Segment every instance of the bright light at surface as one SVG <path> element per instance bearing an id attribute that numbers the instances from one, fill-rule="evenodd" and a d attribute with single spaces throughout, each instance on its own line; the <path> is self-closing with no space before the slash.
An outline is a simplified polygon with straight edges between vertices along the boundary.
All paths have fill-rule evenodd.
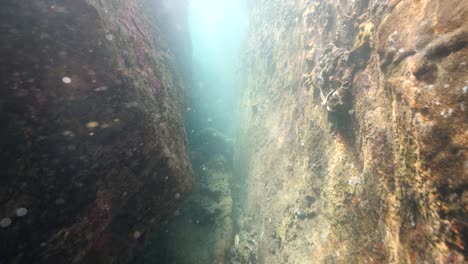
<path id="1" fill-rule="evenodd" d="M 189 4 L 190 16 L 190 26 L 192 30 L 193 37 L 219 37 L 225 35 L 227 30 L 234 30 L 233 38 L 242 31 L 244 30 L 246 18 L 246 9 L 244 1 L 240 0 L 190 0 Z"/>
<path id="2" fill-rule="evenodd" d="M 189 0 L 189 25 L 192 39 L 194 58 L 205 68 L 208 64 L 229 71 L 229 69 L 236 66 L 232 62 L 237 59 L 241 42 L 242 42 L 246 26 L 247 16 L 246 7 L 244 1 L 238 0 Z"/>
<path id="3" fill-rule="evenodd" d="M 240 58 L 241 48 L 248 23 L 247 18 L 248 14 L 245 0 L 189 0 L 189 27 L 191 36 L 194 68 L 195 83 L 204 83 L 194 87 L 194 97 L 198 104 L 203 107 L 207 122 L 206 126 L 212 126 L 226 133 L 230 133 L 234 126 L 236 102 L 238 85 L 237 70 L 240 65 Z"/>

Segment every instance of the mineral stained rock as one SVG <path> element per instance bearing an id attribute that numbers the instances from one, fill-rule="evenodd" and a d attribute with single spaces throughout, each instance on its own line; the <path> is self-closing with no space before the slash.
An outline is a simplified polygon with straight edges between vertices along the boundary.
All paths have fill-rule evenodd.
<path id="1" fill-rule="evenodd" d="M 245 218 L 252 222 L 256 233 L 258 263 L 466 263 L 468 243 L 467 218 L 468 177 L 467 170 L 468 124 L 467 120 L 468 84 L 468 3 L 462 0 L 384 1 L 314 1 L 257 0 L 253 6 L 250 33 L 244 58 L 245 75 L 241 103 L 241 122 L 234 167 L 250 186 L 243 201 Z"/>
<path id="2" fill-rule="evenodd" d="M 0 117 L 2 126 L 0 138 L 0 220 L 0 263 L 128 263 L 149 235 L 171 216 L 192 186 L 192 171 L 188 156 L 182 113 L 184 106 L 183 82 L 177 70 L 174 55 L 190 51 L 173 50 L 166 32 L 170 30 L 160 25 L 153 9 L 162 10 L 160 1 L 126 0 L 73 0 L 53 1 L 47 0 L 27 1 L 5 0 L 0 5 Z M 178 27 L 182 29 L 185 25 L 182 19 Z"/>

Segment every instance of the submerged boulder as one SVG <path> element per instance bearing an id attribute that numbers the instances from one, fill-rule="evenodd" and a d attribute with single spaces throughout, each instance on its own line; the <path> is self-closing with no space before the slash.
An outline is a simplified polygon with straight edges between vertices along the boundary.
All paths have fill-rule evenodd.
<path id="1" fill-rule="evenodd" d="M 149 15 L 159 2 L 139 0 L 122 1 L 73 0 L 55 1 L 41 0 L 30 2 L 7 0 L 1 3 L 0 13 L 0 117 L 2 126 L 0 140 L 0 217 L 2 224 L 0 231 L 0 263 L 125 263 L 132 259 L 141 243 L 172 214 L 192 187 L 192 171 L 188 156 L 182 113 L 184 108 L 183 80 L 179 77 L 173 53 L 157 19 Z"/>

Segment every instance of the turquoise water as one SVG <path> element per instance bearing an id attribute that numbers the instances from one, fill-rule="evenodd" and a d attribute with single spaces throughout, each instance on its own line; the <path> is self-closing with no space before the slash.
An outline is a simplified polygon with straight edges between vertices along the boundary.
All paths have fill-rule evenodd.
<path id="1" fill-rule="evenodd" d="M 189 110 L 189 117 L 195 134 L 197 130 L 209 127 L 213 127 L 227 135 L 232 135 L 235 129 L 238 83 L 238 73 L 241 48 L 248 24 L 247 15 L 247 6 L 246 1 L 232 0 L 190 0 L 189 5 L 189 29 L 192 41 L 193 63 L 193 82 L 191 91 L 192 105 Z"/>
<path id="2" fill-rule="evenodd" d="M 236 196 L 231 187 L 234 177 L 232 163 L 237 114 L 238 99 L 240 87 L 240 73 L 241 53 L 248 24 L 247 17 L 247 5 L 245 1 L 233 0 L 191 0 L 189 4 L 189 30 L 192 42 L 191 75 L 188 90 L 189 92 L 185 118 L 192 166 L 195 173 L 195 182 L 192 193 L 170 221 L 153 239 L 144 256 L 139 263 L 177 263 L 192 264 L 225 263 L 232 258 L 231 245 L 234 240 L 234 231 L 238 229 L 233 216 L 237 212 L 239 207 L 234 197 Z"/>

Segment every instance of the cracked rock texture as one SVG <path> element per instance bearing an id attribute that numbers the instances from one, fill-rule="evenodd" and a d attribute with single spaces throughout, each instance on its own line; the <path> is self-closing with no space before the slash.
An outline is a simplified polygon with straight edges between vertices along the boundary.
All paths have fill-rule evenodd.
<path id="1" fill-rule="evenodd" d="M 403 0 L 349 1 L 327 0 L 257 0 L 253 6 L 249 37 L 244 56 L 245 75 L 241 103 L 241 127 L 238 137 L 235 164 L 236 172 L 249 186 L 241 196 L 245 218 L 255 227 L 257 263 L 466 263 L 468 244 L 468 175 L 467 170 L 468 124 L 467 120 L 468 84 L 468 3 L 461 0 Z M 253 227 L 240 225 L 241 231 Z"/>
<path id="2" fill-rule="evenodd" d="M 122 0 L 48 0 L 26 1 L 7 0 L 2 2 L 0 12 L 0 118 L 2 125 L 0 140 L 0 220 L 0 263 L 127 263 L 143 245 L 147 237 L 173 214 L 192 186 L 192 171 L 188 156 L 182 113 L 184 107 L 183 72 L 179 75 L 174 54 L 188 54 L 186 23 L 171 8 L 158 1 Z M 168 36 L 170 22 L 162 25 L 160 17 L 178 20 L 179 35 Z M 180 12 L 185 6 L 185 1 L 173 1 Z M 177 38 L 179 45 L 167 45 Z"/>

